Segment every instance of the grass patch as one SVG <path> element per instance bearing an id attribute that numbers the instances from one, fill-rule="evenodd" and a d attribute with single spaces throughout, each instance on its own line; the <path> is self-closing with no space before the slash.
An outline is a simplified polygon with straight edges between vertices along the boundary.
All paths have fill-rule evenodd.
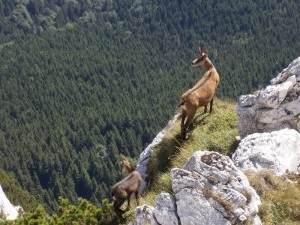
<path id="1" fill-rule="evenodd" d="M 275 175 L 271 172 L 266 170 L 263 170 L 257 173 L 248 173 L 246 174 L 251 184 L 260 196 L 262 202 L 259 213 L 261 218 L 264 225 L 284 224 L 293 225 L 300 224 L 300 178 L 295 178 L 293 183 L 287 181 L 283 178 Z"/>
<path id="2" fill-rule="evenodd" d="M 235 138 L 238 134 L 237 127 L 238 119 L 235 108 L 235 103 L 231 101 L 225 100 L 220 100 L 218 99 L 214 101 L 214 111 L 211 115 L 207 114 L 203 114 L 203 110 L 199 109 L 194 121 L 192 125 L 192 129 L 189 129 L 188 134 L 188 140 L 182 143 L 181 147 L 180 152 L 176 158 L 175 157 L 172 163 L 172 166 L 181 168 L 186 162 L 189 157 L 196 151 L 206 149 L 206 150 L 215 151 L 228 155 L 232 151 L 232 147 L 235 143 Z"/>
<path id="3" fill-rule="evenodd" d="M 214 200 L 222 206 L 228 214 L 232 214 L 233 213 L 235 209 L 233 204 L 228 200 L 224 198 L 218 194 L 207 188 L 203 190 L 203 193 L 206 199 L 212 198 Z"/>
<path id="4" fill-rule="evenodd" d="M 144 194 L 143 198 L 146 198 L 149 202 L 154 203 L 154 199 L 156 195 L 162 192 L 171 192 L 170 170 L 176 167 L 181 168 L 193 154 L 196 151 L 205 149 L 213 151 L 217 151 L 227 155 L 231 152 L 231 149 L 235 142 L 235 138 L 238 134 L 237 129 L 237 125 L 238 119 L 235 111 L 235 103 L 231 101 L 216 99 L 214 102 L 214 111 L 211 115 L 203 113 L 203 108 L 200 108 L 197 113 L 193 122 L 188 130 L 188 139 L 184 141 L 181 140 L 180 135 L 180 126 L 181 118 L 178 119 L 165 135 L 162 141 L 154 150 L 151 159 L 148 164 L 148 172 L 150 179 L 150 189 Z"/>

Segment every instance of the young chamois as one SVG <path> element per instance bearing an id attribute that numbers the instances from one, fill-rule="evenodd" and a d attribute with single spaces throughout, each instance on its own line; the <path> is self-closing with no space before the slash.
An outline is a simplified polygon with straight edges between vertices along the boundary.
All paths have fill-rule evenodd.
<path id="1" fill-rule="evenodd" d="M 126 159 L 122 157 L 121 160 L 121 172 L 124 169 L 128 170 L 129 174 L 123 179 L 111 187 L 111 195 L 113 198 L 113 207 L 118 216 L 120 216 L 126 211 L 119 209 L 126 200 L 128 204 L 126 210 L 129 210 L 130 206 L 130 200 L 132 193 L 136 193 L 135 194 L 136 201 L 138 206 L 139 204 L 139 188 L 141 184 L 142 180 L 142 178 L 139 172 L 134 169 Z"/>
<path id="2" fill-rule="evenodd" d="M 200 47 L 198 52 L 199 57 L 192 61 L 192 67 L 202 67 L 206 70 L 202 78 L 190 89 L 183 94 L 180 98 L 180 105 L 182 113 L 181 128 L 181 137 L 186 140 L 186 136 L 187 130 L 189 125 L 193 119 L 198 108 L 204 106 L 204 113 L 208 112 L 207 111 L 207 106 L 210 102 L 210 109 L 209 113 L 212 113 L 213 99 L 220 80 L 219 75 L 216 69 L 213 64 L 208 57 L 207 51 L 206 51 L 201 48 Z"/>

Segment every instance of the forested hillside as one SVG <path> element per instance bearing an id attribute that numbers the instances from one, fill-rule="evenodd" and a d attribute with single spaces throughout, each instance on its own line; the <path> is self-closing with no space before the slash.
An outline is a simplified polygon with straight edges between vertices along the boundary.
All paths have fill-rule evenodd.
<path id="1" fill-rule="evenodd" d="M 57 206 L 58 196 L 62 196 L 75 202 L 79 196 L 85 198 L 96 204 L 100 203 L 104 197 L 108 197 L 110 186 L 120 178 L 118 159 L 120 153 L 135 159 L 174 113 L 181 93 L 194 84 L 203 71 L 189 66 L 194 57 L 196 49 L 201 43 L 206 47 L 221 76 L 221 82 L 217 93 L 218 97 L 236 99 L 241 94 L 250 92 L 263 85 L 289 62 L 299 56 L 300 44 L 299 40 L 300 6 L 296 1 L 275 1 L 271 0 L 246 2 L 236 1 L 227 2 L 217 1 L 162 1 L 100 0 L 96 1 L 80 0 L 65 1 L 61 0 L 50 1 L 32 0 L 0 0 L 0 121 L 0 146 L 1 168 L 14 174 L 19 184 L 52 210 Z"/>

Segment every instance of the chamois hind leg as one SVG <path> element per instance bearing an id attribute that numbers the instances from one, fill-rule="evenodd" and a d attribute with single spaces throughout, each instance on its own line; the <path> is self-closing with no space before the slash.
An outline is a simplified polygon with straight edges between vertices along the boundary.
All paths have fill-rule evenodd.
<path id="1" fill-rule="evenodd" d="M 187 119 L 184 125 L 184 131 L 185 131 L 183 135 L 183 139 L 186 139 L 186 134 L 189 126 L 192 121 L 193 120 L 197 110 L 197 109 L 198 108 L 194 109 L 188 114 Z"/>
<path id="2" fill-rule="evenodd" d="M 139 192 L 137 190 L 135 193 L 136 203 L 138 207 L 139 204 Z"/>
<path id="3" fill-rule="evenodd" d="M 113 207 L 115 211 L 118 216 L 121 216 L 125 211 L 120 209 L 120 208 L 125 201 L 127 199 L 123 199 L 119 200 L 114 200 L 113 205 Z"/>
<path id="4" fill-rule="evenodd" d="M 212 100 L 210 102 L 210 109 L 209 113 L 211 114 L 212 112 L 213 102 L 214 98 L 212 98 Z"/>
<path id="5" fill-rule="evenodd" d="M 131 195 L 129 195 L 127 199 L 127 206 L 126 210 L 129 210 L 131 208 L 130 203 Z"/>
<path id="6" fill-rule="evenodd" d="M 204 113 L 207 113 L 207 105 L 205 105 L 204 108 Z"/>
<path id="7" fill-rule="evenodd" d="M 185 139 L 186 127 L 185 126 L 186 112 L 184 111 L 182 112 L 181 127 L 181 138 Z"/>

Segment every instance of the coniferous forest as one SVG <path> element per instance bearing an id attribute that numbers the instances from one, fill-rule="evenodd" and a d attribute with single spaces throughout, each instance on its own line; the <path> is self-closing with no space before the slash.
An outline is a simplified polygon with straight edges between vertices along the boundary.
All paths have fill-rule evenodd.
<path id="1" fill-rule="evenodd" d="M 142 151 L 175 113 L 181 93 L 193 85 L 202 73 L 200 69 L 191 67 L 190 63 L 196 56 L 195 52 L 199 46 L 205 46 L 221 77 L 221 82 L 216 95 L 220 98 L 229 98 L 235 100 L 242 94 L 246 94 L 268 84 L 268 81 L 284 68 L 295 58 L 299 56 L 300 48 L 300 4 L 295 0 L 236 1 L 200 0 L 187 1 L 125 0 L 52 0 L 48 1 L 36 0 L 0 0 L 0 169 L 14 177 L 18 185 L 31 194 L 51 212 L 57 207 L 59 195 L 75 203 L 79 196 L 99 205 L 103 198 L 109 197 L 109 189 L 121 176 L 118 162 L 120 154 L 136 159 Z"/>

